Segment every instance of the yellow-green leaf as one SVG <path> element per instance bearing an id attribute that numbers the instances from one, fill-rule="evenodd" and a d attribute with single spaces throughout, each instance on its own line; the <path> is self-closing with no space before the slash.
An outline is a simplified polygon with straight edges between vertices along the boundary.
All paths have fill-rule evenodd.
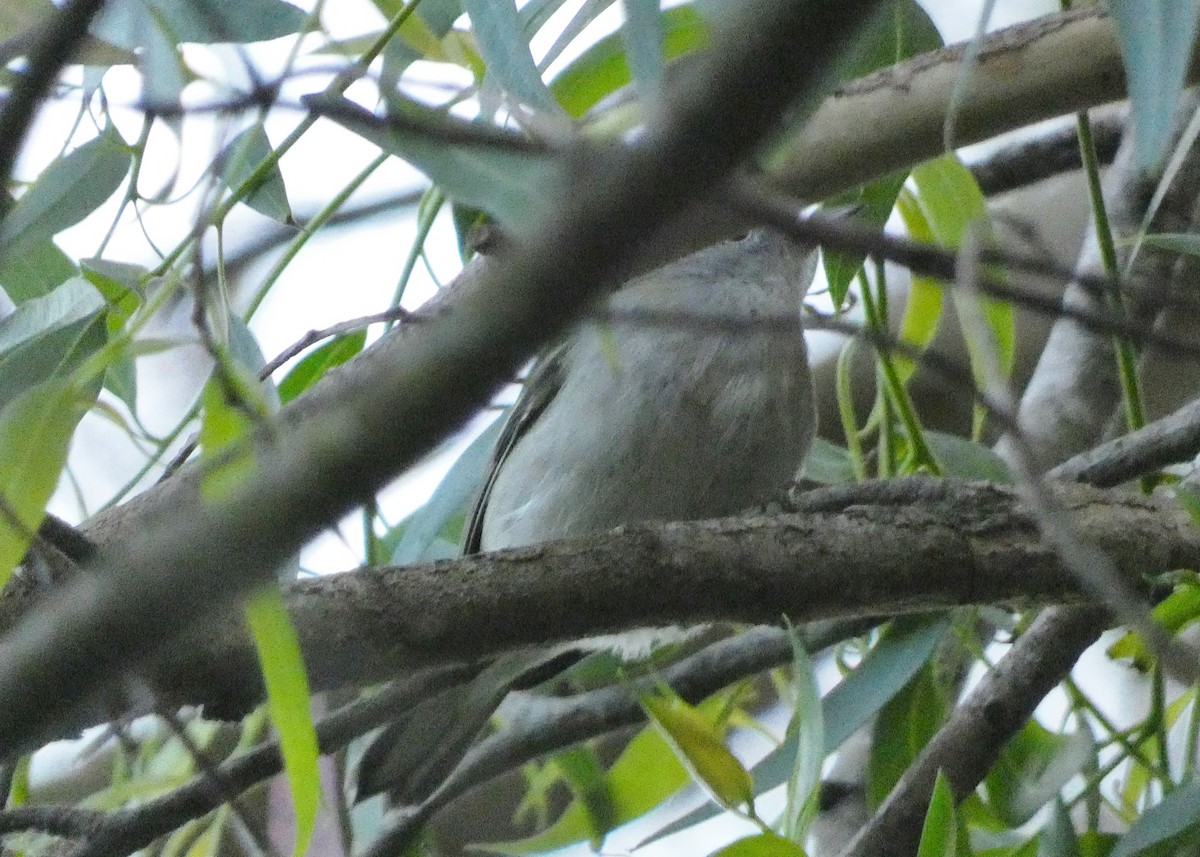
<path id="1" fill-rule="evenodd" d="M 24 555 L 41 522 L 47 504 L 54 491 L 66 460 L 75 427 L 85 411 L 87 403 L 78 389 L 66 381 L 52 378 L 26 389 L 0 410 L 0 553 L 0 589 L 5 584 Z"/>
<path id="2" fill-rule="evenodd" d="M 722 732 L 707 718 L 695 708 L 676 696 L 645 696 L 641 701 L 653 723 L 657 726 L 696 781 L 709 792 L 711 797 L 723 807 L 734 809 L 744 804 L 753 806 L 753 781 L 751 775 L 725 744 Z"/>
<path id="3" fill-rule="evenodd" d="M 294 856 L 299 857 L 306 852 L 313 832 L 320 801 L 317 737 L 309 706 L 310 694 L 298 638 L 278 589 L 270 587 L 251 595 L 244 604 L 247 623 L 254 641 L 266 687 L 272 720 L 279 735 L 284 766 L 294 802 L 297 829 Z"/>
<path id="4" fill-rule="evenodd" d="M 944 247 L 958 248 L 970 228 L 985 229 L 984 237 L 990 237 L 986 201 L 973 175 L 954 153 L 921 164 L 912 170 L 911 177 L 918 190 L 918 201 L 936 243 Z M 1015 327 L 1012 306 L 996 300 L 985 300 L 983 304 L 985 317 L 995 340 L 1000 359 L 1000 369 L 1007 376 L 1011 373 L 1015 359 Z M 980 345 L 968 329 L 963 331 L 977 385 L 982 383 L 982 375 Z M 979 435 L 985 411 L 977 405 L 974 435 Z"/>
<path id="5" fill-rule="evenodd" d="M 775 833 L 767 831 L 735 841 L 715 852 L 709 857 L 805 857 L 805 852 L 802 847 Z"/>
<path id="6" fill-rule="evenodd" d="M 257 419 L 267 416 L 268 406 L 257 379 L 235 361 L 227 360 L 220 377 L 215 375 L 206 383 L 201 396 L 202 414 L 199 441 L 202 454 L 210 463 L 210 468 L 204 473 L 203 490 L 206 497 L 216 499 L 227 493 L 237 482 L 246 477 L 253 467 L 252 449 L 248 446 L 226 459 L 219 458 L 219 453 L 234 452 L 234 445 L 251 433 Z"/>

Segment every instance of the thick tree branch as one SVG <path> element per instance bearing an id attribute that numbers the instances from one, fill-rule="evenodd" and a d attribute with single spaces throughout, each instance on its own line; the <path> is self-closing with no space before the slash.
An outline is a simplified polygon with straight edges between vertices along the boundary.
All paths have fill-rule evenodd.
<path id="1" fill-rule="evenodd" d="M 1080 600 L 1077 582 L 1039 537 L 1037 524 L 1008 488 L 917 479 L 845 487 L 806 496 L 804 513 L 732 518 L 706 522 L 635 525 L 594 537 L 398 569 L 369 569 L 296 583 L 287 594 L 315 689 L 382 680 L 412 668 L 488 657 L 502 651 L 636 628 L 726 620 L 770 624 L 787 614 L 795 622 L 929 610 L 964 604 L 1019 604 Z M 1200 533 L 1172 498 L 1064 486 L 1059 490 L 1081 535 L 1111 556 L 1125 578 L 1139 586 L 1146 576 L 1200 564 Z M 260 698 L 251 648 L 236 621 L 211 628 L 202 642 L 187 641 L 147 678 L 172 702 L 207 702 L 214 710 L 232 714 Z"/>

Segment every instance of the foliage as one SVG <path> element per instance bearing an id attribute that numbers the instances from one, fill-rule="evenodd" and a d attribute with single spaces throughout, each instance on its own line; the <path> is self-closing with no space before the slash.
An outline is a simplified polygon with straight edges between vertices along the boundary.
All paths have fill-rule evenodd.
<path id="1" fill-rule="evenodd" d="M 139 456 L 123 486 L 101 497 L 87 485 L 74 509 L 79 520 L 123 503 L 192 454 L 198 432 L 209 503 L 257 473 L 244 439 L 270 433 L 277 408 L 297 402 L 381 336 L 412 305 L 421 262 L 436 282 L 438 228 L 452 228 L 469 258 L 474 227 L 528 224 L 582 165 L 560 157 L 565 139 L 629 143 L 671 85 L 713 38 L 713 4 L 627 1 L 611 32 L 598 32 L 617 6 L 607 0 L 530 0 L 522 5 L 486 0 L 373 0 L 369 29 L 343 39 L 339 3 L 303 9 L 284 0 L 109 0 L 46 103 L 72 111 L 73 121 L 41 130 L 0 201 L 0 285 L 14 306 L 0 322 L 0 571 L 5 580 L 28 551 L 56 484 L 60 502 L 95 469 L 81 426 L 105 425 L 121 455 Z M 507 707 L 488 724 L 494 704 L 516 686 L 527 703 L 614 686 L 640 698 L 648 724 L 615 750 L 597 737 L 527 766 L 522 819 L 537 816 L 537 830 L 489 825 L 492 852 L 525 855 L 584 841 L 601 852 L 615 829 L 638 820 L 643 843 L 690 829 L 715 817 L 751 822 L 755 831 L 712 852 L 721 855 L 801 855 L 820 803 L 822 764 L 862 727 L 872 731 L 865 794 L 882 803 L 955 710 L 973 673 L 989 670 L 1009 634 L 1019 636 L 1031 615 L 986 608 L 898 618 L 851 632 L 810 659 L 801 632 L 791 632 L 788 656 L 758 678 L 743 676 L 704 700 L 685 700 L 656 681 L 661 671 L 693 649 L 667 646 L 632 666 L 594 655 L 562 672 L 544 663 L 492 666 L 470 683 L 429 695 L 389 732 L 433 781 L 398 828 L 362 808 L 338 814 L 346 781 L 318 783 L 317 744 L 299 645 L 276 590 L 260 591 L 246 603 L 294 798 L 296 832 L 278 838 L 281 803 L 262 797 L 276 852 L 319 842 L 321 819 L 350 819 L 333 853 L 368 847 L 381 832 L 410 847 L 442 801 L 460 749 L 519 720 Z M 1200 736 L 1196 691 L 1171 692 L 1151 644 L 1132 631 L 1107 650 L 1120 669 L 1149 674 L 1148 715 L 1132 725 L 1114 724 L 1083 686 L 1064 684 L 1065 716 L 1029 720 L 965 801 L 941 773 L 929 796 L 919 853 L 1110 853 L 1127 857 L 1195 847 L 1200 828 L 1195 762 Z M 898 317 L 881 263 L 845 250 L 824 254 L 830 304 L 839 319 L 859 310 L 870 336 L 896 329 L 900 349 L 876 348 L 869 407 L 856 409 L 849 344 L 837 379 L 843 439 L 819 441 L 808 463 L 808 478 L 828 484 L 919 472 L 1004 483 L 1015 478 L 983 441 L 998 432 L 985 402 L 976 402 L 969 438 L 927 429 L 916 393 L 921 360 L 950 321 L 938 279 L 915 275 Z M 357 189 L 400 161 L 420 175 L 420 192 L 395 203 L 418 227 L 389 225 L 390 235 L 415 235 L 410 245 L 376 247 L 396 285 L 387 319 L 322 319 L 332 330 L 272 374 L 262 352 L 270 333 L 255 320 L 261 306 L 304 303 L 300 281 L 310 243 L 374 213 L 348 202 Z M 132 809 L 249 752 L 265 736 L 261 710 L 235 730 L 200 720 L 131 732 L 103 759 L 108 784 L 76 799 L 79 809 Z M 915 239 L 952 250 L 992 239 L 985 196 L 961 158 L 952 152 L 821 200 L 827 206 L 861 205 L 862 222 L 879 229 L 894 215 Z M 1196 3 L 1163 3 L 1152 9 L 1113 0 L 1143 164 L 1163 160 L 1195 30 Z M 499 427 L 495 424 L 466 447 L 428 501 L 397 523 L 368 501 L 362 513 L 363 564 L 406 564 L 452 556 Z M 841 83 L 938 47 L 937 31 L 915 1 L 895 0 L 845 63 Z M 183 822 L 147 848 L 156 853 L 227 853 L 267 838 L 245 806 L 254 794 Z M 970 374 L 981 388 L 994 368 L 1009 377 L 1024 333 L 1009 303 L 988 299 L 983 330 L 965 328 Z M 304 145 L 323 132 L 344 147 L 350 176 L 316 211 L 304 205 Z M 12 61 L 59 11 L 45 0 L 6 2 L 0 10 L 0 49 Z M 1195 575 L 1180 574 L 1152 615 L 1172 635 L 1200 618 Z M 40 802 L 23 758 L 9 763 L 10 808 Z M 184 405 L 167 426 L 146 390 L 150 378 Z M 1195 254 L 1194 235 L 1147 236 L 1147 245 Z M 50 852 L 49 838 L 25 832 L 8 844 L 29 854 Z M 713 801 L 672 813 L 667 801 L 693 798 L 699 786 Z M 157 369 L 172 358 L 192 365 L 164 382 Z M 786 784 L 783 808 L 767 811 L 766 792 Z M 24 66 L 10 61 L 0 80 L 12 88 Z M 1186 744 L 1182 769 L 1169 758 L 1172 740 Z M 470 811 L 449 801 L 452 828 Z M 350 294 L 346 282 L 322 282 L 325 292 Z M 349 757 L 374 756 L 356 744 Z"/>

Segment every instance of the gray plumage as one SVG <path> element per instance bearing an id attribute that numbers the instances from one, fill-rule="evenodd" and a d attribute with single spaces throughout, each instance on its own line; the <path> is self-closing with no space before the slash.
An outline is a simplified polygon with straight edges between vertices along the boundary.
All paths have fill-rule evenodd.
<path id="1" fill-rule="evenodd" d="M 768 499 L 794 477 L 811 443 L 815 426 L 811 384 L 801 320 L 802 304 L 817 255 L 768 230 L 756 230 L 743 239 L 713 246 L 629 282 L 608 299 L 609 314 L 583 323 L 557 348 L 544 357 L 531 374 L 500 439 L 491 474 L 468 528 L 467 550 L 490 550 L 603 531 L 628 521 L 689 520 L 733 514 Z"/>

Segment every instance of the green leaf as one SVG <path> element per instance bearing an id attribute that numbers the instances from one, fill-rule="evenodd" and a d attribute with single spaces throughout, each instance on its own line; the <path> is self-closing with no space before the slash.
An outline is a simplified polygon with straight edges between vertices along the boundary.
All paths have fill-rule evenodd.
<path id="1" fill-rule="evenodd" d="M 236 136 L 226 147 L 220 157 L 221 168 L 219 176 L 229 189 L 235 190 L 248 180 L 272 154 L 273 150 L 262 123 L 256 122 Z M 242 200 L 247 205 L 262 214 L 286 225 L 293 222 L 292 213 L 279 164 L 274 162 L 270 168 L 266 169 Z"/>
<path id="2" fill-rule="evenodd" d="M 309 704 L 310 693 L 299 640 L 279 590 L 274 586 L 260 590 L 246 599 L 244 607 L 247 623 L 256 648 L 266 688 L 272 719 L 280 739 L 280 749 L 293 799 L 296 819 L 296 840 L 292 855 L 300 857 L 306 853 L 316 821 L 321 792 L 318 764 L 318 742 Z"/>
<path id="3" fill-rule="evenodd" d="M 362 351 L 366 340 L 366 329 L 361 329 L 334 338 L 317 348 L 298 361 L 277 386 L 281 402 L 285 404 L 291 401 L 314 384 L 331 369 L 345 362 Z"/>
<path id="4" fill-rule="evenodd" d="M 463 8 L 471 21 L 480 53 L 486 63 L 488 76 L 498 83 L 518 100 L 534 108 L 553 113 L 561 113 L 562 109 L 543 81 L 534 61 L 527 41 L 523 36 L 514 0 L 463 0 Z"/>
<path id="5" fill-rule="evenodd" d="M 803 465 L 804 478 L 824 484 L 842 484 L 851 482 L 855 479 L 853 465 L 847 450 L 821 437 L 815 437 Z"/>
<path id="6" fill-rule="evenodd" d="M 7 403 L 0 412 L 0 506 L 0 589 L 5 584 L 24 555 L 41 522 L 47 504 L 54 491 L 67 458 L 73 433 L 89 402 L 75 385 L 61 379 L 51 379 L 31 387 Z"/>
<path id="7" fill-rule="evenodd" d="M 914 0 L 900 0 L 891 4 L 893 14 L 877 16 L 867 22 L 868 29 L 855 44 L 852 57 L 841 70 L 844 79 L 855 79 L 913 56 L 940 48 L 943 43 L 939 32 L 926 11 Z"/>
<path id="8" fill-rule="evenodd" d="M 925 439 L 943 469 L 943 476 L 974 480 L 982 480 L 1000 484 L 1015 484 L 1006 462 L 988 446 L 959 436 L 928 430 L 925 433 Z"/>
<path id="9" fill-rule="evenodd" d="M 735 809 L 743 805 L 753 808 L 753 781 L 751 775 L 726 746 L 723 733 L 698 710 L 673 694 L 668 696 L 646 696 L 641 701 L 651 720 L 660 730 L 697 783 L 701 785 L 715 802 L 727 809 Z"/>
<path id="10" fill-rule="evenodd" d="M 143 266 L 113 262 L 105 259 L 85 259 L 80 262 L 84 278 L 100 292 L 108 303 L 106 325 L 109 341 L 119 337 L 129 319 L 142 302 L 142 282 L 149 272 Z M 137 413 L 137 378 L 133 352 L 127 349 L 106 366 L 103 386 L 125 403 L 132 413 Z"/>
<path id="11" fill-rule="evenodd" d="M 866 724 L 890 700 L 899 693 L 928 661 L 950 624 L 946 618 L 909 617 L 895 620 L 855 670 L 822 699 L 822 719 L 824 726 L 824 756 L 834 752 L 852 735 Z M 797 736 L 790 735 L 785 742 L 762 758 L 752 769 L 759 793 L 765 793 L 790 780 L 794 769 L 798 743 Z M 665 826 L 645 842 L 655 840 L 700 823 L 717 815 L 713 805 L 705 804 Z"/>
<path id="12" fill-rule="evenodd" d="M 0 322 L 0 402 L 11 400 L 37 383 L 53 377 L 63 378 L 103 346 L 106 339 L 104 321 L 100 314 L 106 305 L 93 287 L 81 278 L 73 277 L 45 296 L 29 300 Z"/>
<path id="13" fill-rule="evenodd" d="M 943 772 L 939 771 L 927 812 L 916 857 L 957 857 L 958 825 L 954 799 L 949 783 Z"/>
<path id="14" fill-rule="evenodd" d="M 1052 733 L 1035 720 L 1030 720 L 1006 746 L 985 780 L 990 808 L 1008 825 L 1014 827 L 1022 825 L 1058 795 L 1067 782 L 1080 772 L 1096 753 L 1090 733 L 1085 729 L 1066 735 Z"/>
<path id="15" fill-rule="evenodd" d="M 1153 623 L 1169 634 L 1174 634 L 1195 623 L 1200 617 L 1200 585 L 1190 580 L 1177 584 L 1170 595 L 1153 608 L 1152 615 Z M 1108 656 L 1113 659 L 1130 658 L 1137 669 L 1145 671 L 1151 667 L 1155 657 L 1154 652 L 1136 632 L 1128 631 L 1107 649 Z M 1182 486 L 1176 486 L 1177 491 Z"/>
<path id="16" fill-rule="evenodd" d="M 82 277 L 72 277 L 45 296 L 32 299 L 20 306 L 11 314 L 0 321 L 0 357 L 51 332 L 68 327 L 78 322 L 96 318 L 106 307 L 105 302 L 95 287 Z"/>
<path id="17" fill-rule="evenodd" d="M 690 775 L 658 728 L 649 727 L 642 730 L 628 745 L 608 772 L 608 785 L 614 806 L 614 827 L 646 814 L 691 781 Z M 539 834 L 517 841 L 479 846 L 482 850 L 518 855 L 548 851 L 591 838 L 593 819 L 577 800 L 563 814 L 554 825 Z M 698 709 L 714 722 L 726 705 L 726 700 L 720 695 L 699 704 Z"/>
<path id="18" fill-rule="evenodd" d="M 952 153 L 916 166 L 911 174 L 918 191 L 918 202 L 937 245 L 958 249 L 969 228 L 985 229 L 983 237 L 990 237 L 986 201 L 973 175 Z M 994 338 L 1000 361 L 1000 371 L 1007 377 L 1011 375 L 1015 359 L 1015 323 L 1011 305 L 997 300 L 983 299 L 984 314 Z M 970 330 L 962 328 L 977 387 L 983 387 L 984 368 L 980 344 Z M 977 404 L 973 435 L 979 435 L 986 412 Z"/>
<path id="19" fill-rule="evenodd" d="M 203 457 L 209 462 L 202 479 L 204 497 L 218 500 L 254 470 L 253 448 L 247 443 L 226 458 L 237 446 L 272 409 L 261 382 L 239 361 L 226 358 L 219 374 L 215 372 L 201 392 L 201 422 L 199 442 Z"/>
<path id="20" fill-rule="evenodd" d="M 1147 810 L 1134 822 L 1113 849 L 1109 857 L 1133 857 L 1144 854 L 1167 854 L 1195 845 L 1200 839 L 1200 782 L 1177 788 L 1163 798 L 1161 802 Z"/>
<path id="21" fill-rule="evenodd" d="M 805 857 L 805 852 L 801 846 L 770 831 L 766 831 L 736 841 L 712 853 L 711 857 Z"/>
<path id="22" fill-rule="evenodd" d="M 541 205 L 560 173 L 557 163 L 549 154 L 458 142 L 448 142 L 437 133 L 437 126 L 448 120 L 444 114 L 400 99 L 393 99 L 392 108 L 402 111 L 418 125 L 428 125 L 430 134 L 382 121 L 345 98 L 324 95 L 305 100 L 307 104 L 328 114 L 329 118 L 377 145 L 383 150 L 402 158 L 424 172 L 457 202 L 484 210 L 502 223 L 517 224 L 528 222 Z"/>
<path id="23" fill-rule="evenodd" d="M 1127 77 L 1134 131 L 1136 161 L 1141 169 L 1149 169 L 1162 161 L 1170 144 L 1175 111 L 1178 107 L 1188 65 L 1192 57 L 1200 8 L 1191 0 L 1159 0 L 1151 4 L 1133 0 L 1110 0 L 1108 5 L 1112 15 Z"/>
<path id="24" fill-rule="evenodd" d="M 109 42 L 130 51 L 146 47 L 145 39 L 150 32 L 158 30 L 173 34 L 172 44 L 191 43 L 245 43 L 269 40 L 300 32 L 309 18 L 303 10 L 281 0 L 109 0 L 90 32 Z"/>
<path id="25" fill-rule="evenodd" d="M 839 195 L 828 201 L 827 207 L 853 206 L 857 208 L 856 220 L 881 228 L 888 220 L 898 195 L 908 176 L 907 171 L 898 171 L 854 190 Z M 830 298 L 835 307 L 842 307 L 851 284 L 862 266 L 865 256 L 860 254 L 850 254 L 822 251 L 822 258 L 830 292 Z"/>
<path id="26" fill-rule="evenodd" d="M 1083 857 L 1069 813 L 1061 798 L 1054 801 L 1054 809 L 1042 830 L 1036 857 Z"/>
<path id="27" fill-rule="evenodd" d="M 915 760 L 924 747 L 944 722 L 950 706 L 945 692 L 936 679 L 933 667 L 927 663 L 905 687 L 881 709 L 875 723 L 868 774 L 867 792 L 870 805 L 878 806 Z"/>
<path id="28" fill-rule="evenodd" d="M 826 728 L 825 753 L 831 753 L 862 727 L 895 696 L 900 693 L 928 662 L 949 628 L 949 620 L 943 616 L 933 618 L 913 617 L 894 620 L 878 642 L 872 647 L 858 667 L 828 693 L 823 702 Z"/>
<path id="29" fill-rule="evenodd" d="M 1193 256 L 1200 255 L 1200 236 L 1187 233 L 1154 233 L 1145 235 L 1142 241 L 1147 245 L 1171 252 Z"/>
<path id="30" fill-rule="evenodd" d="M 74 263 L 48 238 L 31 243 L 22 242 L 22 250 L 18 253 L 7 253 L 0 251 L 0 285 L 11 299 L 18 304 L 47 293 L 77 273 Z"/>
<path id="31" fill-rule="evenodd" d="M 557 101 L 573 118 L 581 117 L 600 100 L 630 83 L 632 78 L 621 34 L 614 34 L 598 40 L 552 80 L 548 87 Z M 707 22 L 688 3 L 661 11 L 662 41 L 662 56 L 668 60 L 695 50 L 705 43 L 709 28 Z"/>
<path id="32" fill-rule="evenodd" d="M 568 783 L 578 804 L 584 811 L 592 831 L 589 840 L 594 849 L 600 850 L 605 834 L 616 826 L 616 815 L 613 797 L 608 785 L 607 776 L 594 749 L 584 744 L 556 754 L 551 761 L 563 780 Z"/>
<path id="33" fill-rule="evenodd" d="M 25 248 L 49 238 L 61 231 L 80 222 L 111 197 L 124 181 L 132 162 L 132 153 L 117 131 L 110 126 L 98 136 L 48 166 L 29 189 L 17 202 L 0 226 L 0 251 L 6 256 L 23 252 Z M 10 293 L 14 300 L 20 302 L 19 297 Z"/>
<path id="34" fill-rule="evenodd" d="M 788 791 L 782 831 L 787 840 L 802 845 L 808 830 L 819 809 L 821 772 L 826 754 L 825 731 L 822 702 L 812 662 L 796 630 L 788 622 L 787 629 L 793 653 L 792 681 L 795 688 L 794 713 L 787 729 L 789 739 L 794 738 L 796 745 L 795 763 L 792 774 L 788 781 Z"/>
<path id="35" fill-rule="evenodd" d="M 943 290 L 939 280 L 913 272 L 899 334 L 899 340 L 923 350 L 932 342 L 939 328 L 943 307 Z M 898 197 L 896 207 L 909 234 L 914 240 L 934 244 L 933 231 L 916 198 L 903 189 Z M 916 364 L 910 358 L 897 354 L 892 357 L 902 382 L 906 382 L 915 374 Z"/>

